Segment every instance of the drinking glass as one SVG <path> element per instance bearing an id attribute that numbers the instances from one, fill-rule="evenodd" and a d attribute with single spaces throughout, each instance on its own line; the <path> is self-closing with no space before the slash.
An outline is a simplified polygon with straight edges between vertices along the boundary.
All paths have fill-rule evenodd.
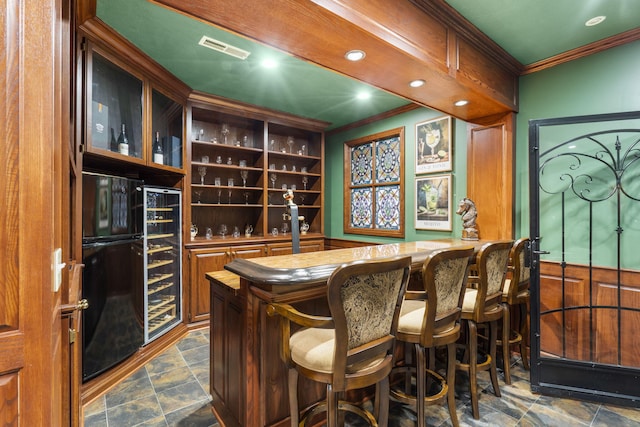
<path id="1" fill-rule="evenodd" d="M 430 147 L 431 151 L 431 158 L 433 159 L 437 158 L 437 156 L 434 152 L 434 148 L 439 144 L 441 137 L 440 133 L 440 129 L 434 129 L 430 131 L 429 131 L 426 136 L 426 142 L 429 147 Z"/>
<path id="2" fill-rule="evenodd" d="M 218 204 L 222 203 L 221 202 L 221 199 L 222 189 L 218 189 L 217 193 L 218 195 Z"/>
<path id="3" fill-rule="evenodd" d="M 196 196 L 197 202 L 199 205 L 201 202 L 201 196 L 203 192 L 202 190 L 195 190 L 194 192 Z"/>
<path id="4" fill-rule="evenodd" d="M 212 230 L 209 226 L 208 228 L 207 226 L 205 235 L 206 239 L 211 239 L 213 235 L 212 232 Z"/>
<path id="5" fill-rule="evenodd" d="M 202 163 L 209 163 L 209 156 L 205 155 L 203 156 L 202 157 Z"/>
<path id="6" fill-rule="evenodd" d="M 224 140 L 224 144 L 227 144 L 227 136 L 229 135 L 230 131 L 229 126 L 226 124 L 222 124 L 221 127 L 221 133 L 223 136 Z"/>
<path id="7" fill-rule="evenodd" d="M 221 224 L 219 228 L 219 233 L 223 239 L 226 235 L 228 231 L 228 230 L 227 226 L 225 224 Z"/>
<path id="8" fill-rule="evenodd" d="M 232 192 L 232 191 L 230 188 L 228 191 L 228 204 L 231 204 Z"/>
<path id="9" fill-rule="evenodd" d="M 243 194 L 245 198 L 245 204 L 248 204 L 248 200 L 250 193 L 246 191 Z"/>
<path id="10" fill-rule="evenodd" d="M 234 185 L 234 178 L 228 178 L 228 185 L 229 187 L 233 187 Z"/>
<path id="11" fill-rule="evenodd" d="M 220 186 L 221 184 L 221 179 L 220 177 L 216 177 L 215 176 L 214 181 L 215 186 Z"/>
<path id="12" fill-rule="evenodd" d="M 199 167 L 198 168 L 198 172 L 200 176 L 201 180 L 201 185 L 204 185 L 204 180 L 207 173 L 207 169 L 205 166 L 201 166 Z"/>
<path id="13" fill-rule="evenodd" d="M 294 143 L 295 143 L 295 139 L 291 136 L 290 135 L 287 139 L 287 144 L 289 147 L 289 152 L 291 155 L 293 151 L 292 151 Z"/>
<path id="14" fill-rule="evenodd" d="M 248 176 L 248 170 L 244 169 L 240 171 L 240 175 L 243 181 L 243 187 L 246 187 L 246 183 Z"/>
<path id="15" fill-rule="evenodd" d="M 302 181 L 304 188 L 304 190 L 307 190 L 307 185 L 309 181 L 309 180 L 308 176 L 304 175 L 303 174 Z"/>
<path id="16" fill-rule="evenodd" d="M 282 227 L 281 229 L 283 234 L 286 235 L 289 229 L 289 226 L 287 222 L 283 222 Z"/>
<path id="17" fill-rule="evenodd" d="M 275 188 L 275 184 L 277 180 L 277 174 L 275 173 L 271 173 L 270 175 L 270 179 L 272 183 L 272 187 Z"/>

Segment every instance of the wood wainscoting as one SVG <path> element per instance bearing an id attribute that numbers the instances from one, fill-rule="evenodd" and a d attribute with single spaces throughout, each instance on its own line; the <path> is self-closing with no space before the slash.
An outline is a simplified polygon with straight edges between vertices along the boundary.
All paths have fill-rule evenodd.
<path id="1" fill-rule="evenodd" d="M 596 363 L 640 367 L 640 338 L 635 327 L 640 324 L 640 311 L 617 310 L 619 300 L 621 307 L 640 307 L 640 273 L 636 271 L 621 270 L 620 283 L 620 294 L 618 298 L 617 269 L 568 264 L 564 272 L 564 311 L 560 310 L 563 306 L 563 282 L 562 269 L 560 263 L 543 261 L 540 266 L 540 312 L 544 313 L 550 310 L 557 310 L 540 316 L 540 345 L 541 353 L 550 357 L 558 356 L 576 360 L 591 361 Z M 618 348 L 618 336 L 621 343 Z"/>

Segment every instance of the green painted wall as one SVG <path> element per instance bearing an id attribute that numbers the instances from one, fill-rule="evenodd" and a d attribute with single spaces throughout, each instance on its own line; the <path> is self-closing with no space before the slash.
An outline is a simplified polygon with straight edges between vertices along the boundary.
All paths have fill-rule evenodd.
<path id="1" fill-rule="evenodd" d="M 584 115 L 636 111 L 640 110 L 640 40 L 596 54 L 525 76 L 520 77 L 520 111 L 517 117 L 516 150 L 516 236 L 529 235 L 528 120 Z"/>
<path id="2" fill-rule="evenodd" d="M 326 136 L 326 151 L 325 184 L 327 189 L 325 197 L 325 235 L 330 238 L 336 238 L 363 241 L 387 243 L 392 242 L 426 240 L 461 236 L 462 228 L 460 217 L 454 213 L 459 200 L 466 196 L 466 149 L 467 139 L 466 122 L 454 119 L 452 123 L 453 137 L 452 205 L 452 232 L 415 230 L 415 153 L 415 125 L 426 120 L 444 116 L 440 112 L 425 108 L 421 108 L 397 116 L 334 135 Z M 343 149 L 344 142 L 398 127 L 405 127 L 405 165 L 404 169 L 405 189 L 405 239 L 373 237 L 343 233 L 343 166 L 344 162 Z M 438 175 L 448 173 L 444 172 L 428 175 Z"/>

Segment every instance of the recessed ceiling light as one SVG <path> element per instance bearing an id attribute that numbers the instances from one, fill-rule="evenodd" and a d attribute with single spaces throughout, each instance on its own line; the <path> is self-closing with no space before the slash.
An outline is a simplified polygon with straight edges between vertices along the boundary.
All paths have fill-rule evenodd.
<path id="1" fill-rule="evenodd" d="M 271 69 L 275 68 L 279 65 L 278 64 L 275 60 L 271 59 L 267 58 L 269 59 L 264 59 L 261 63 L 261 64 L 264 68 Z"/>
<path id="2" fill-rule="evenodd" d="M 369 99 L 371 96 L 371 94 L 367 92 L 359 92 L 356 96 L 358 99 L 363 100 Z"/>
<path id="3" fill-rule="evenodd" d="M 419 79 L 418 79 L 411 81 L 409 84 L 410 86 L 415 88 L 423 86 L 425 84 L 425 80 Z"/>
<path id="4" fill-rule="evenodd" d="M 605 20 L 606 18 L 606 16 L 596 16 L 586 21 L 585 25 L 588 26 L 594 26 L 599 24 Z"/>
<path id="5" fill-rule="evenodd" d="M 358 50 L 351 50 L 345 54 L 345 58 L 351 61 L 359 61 L 363 59 L 366 55 L 364 51 Z"/>
<path id="6" fill-rule="evenodd" d="M 468 101 L 466 100 L 459 100 L 454 103 L 455 106 L 463 106 L 468 104 Z"/>

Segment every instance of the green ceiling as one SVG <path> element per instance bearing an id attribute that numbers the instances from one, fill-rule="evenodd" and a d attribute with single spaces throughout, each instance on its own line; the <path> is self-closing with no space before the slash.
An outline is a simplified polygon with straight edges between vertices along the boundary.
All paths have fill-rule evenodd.
<path id="1" fill-rule="evenodd" d="M 250 41 L 144 0 L 97 0 L 97 16 L 193 89 L 252 104 L 332 123 L 328 129 L 339 127 L 407 104 L 407 100 L 293 57 L 274 48 Z M 447 0 L 447 2 L 518 60 L 526 65 L 639 26 L 640 20 L 640 0 Z M 244 61 L 198 45 L 203 34 L 251 52 L 250 56 Z M 607 15 L 607 20 L 595 27 L 586 27 L 583 22 L 597 15 Z M 278 68 L 268 70 L 261 66 L 262 59 L 275 58 L 280 64 Z M 367 100 L 356 99 L 355 94 L 366 90 L 372 97 Z"/>
<path id="2" fill-rule="evenodd" d="M 328 122 L 332 124 L 329 129 L 353 122 L 407 104 L 407 100 L 293 57 L 277 50 L 234 35 L 143 0 L 97 0 L 97 16 L 167 69 L 191 88 L 256 105 Z M 245 61 L 198 45 L 203 34 L 251 52 Z M 260 63 L 267 58 L 275 59 L 280 63 L 277 69 L 265 69 Z M 372 95 L 368 100 L 356 99 L 355 95 L 364 90 Z"/>
<path id="3" fill-rule="evenodd" d="M 445 1 L 521 63 L 527 65 L 635 28 L 640 27 L 640 0 L 447 0 Z M 591 27 L 584 26 L 586 21 L 598 15 L 606 15 L 606 20 L 597 26 Z"/>

